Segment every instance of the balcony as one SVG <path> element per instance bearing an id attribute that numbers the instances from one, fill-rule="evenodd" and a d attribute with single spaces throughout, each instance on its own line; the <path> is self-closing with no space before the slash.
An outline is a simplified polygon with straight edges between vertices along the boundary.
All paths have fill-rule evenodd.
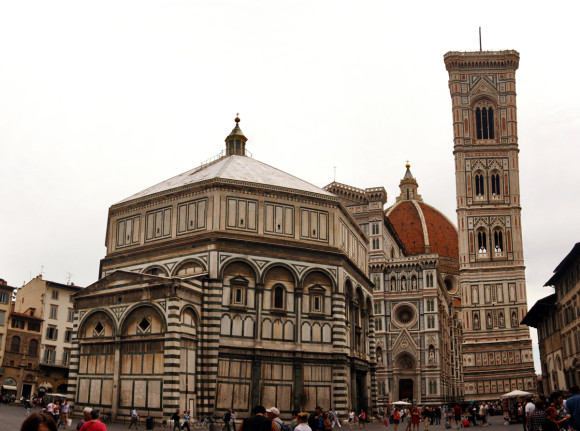
<path id="1" fill-rule="evenodd" d="M 67 360 L 58 360 L 42 358 L 40 360 L 40 366 L 49 367 L 69 368 L 69 361 Z"/>

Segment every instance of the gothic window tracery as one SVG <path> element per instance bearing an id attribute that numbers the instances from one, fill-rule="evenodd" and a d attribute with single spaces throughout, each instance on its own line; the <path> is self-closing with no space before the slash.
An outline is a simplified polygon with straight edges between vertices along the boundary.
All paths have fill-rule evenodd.
<path id="1" fill-rule="evenodd" d="M 494 232 L 494 252 L 499 253 L 503 252 L 504 247 L 503 244 L 503 234 L 501 229 L 496 229 Z"/>
<path id="2" fill-rule="evenodd" d="M 491 174 L 491 186 L 492 196 L 498 196 L 501 194 L 500 181 L 500 174 L 495 171 Z"/>
<path id="3" fill-rule="evenodd" d="M 483 197 L 485 194 L 485 186 L 484 177 L 483 173 L 477 173 L 474 175 L 475 189 L 475 193 L 476 197 Z"/>
<path id="4" fill-rule="evenodd" d="M 486 254 L 487 252 L 487 236 L 485 231 L 481 230 L 477 232 L 477 236 L 478 250 L 479 254 Z"/>
<path id="5" fill-rule="evenodd" d="M 476 131 L 477 139 L 494 139 L 494 112 L 493 108 L 489 103 L 483 102 L 475 109 Z"/>

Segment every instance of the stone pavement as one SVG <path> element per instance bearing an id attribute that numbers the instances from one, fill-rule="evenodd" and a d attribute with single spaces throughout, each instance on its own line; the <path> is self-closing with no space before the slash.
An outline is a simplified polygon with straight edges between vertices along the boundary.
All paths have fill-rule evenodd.
<path id="1" fill-rule="evenodd" d="M 26 417 L 26 410 L 20 405 L 8 405 L 0 404 L 0 431 L 19 431 L 22 423 Z M 473 431 L 522 431 L 522 424 L 517 424 L 505 426 L 503 416 L 490 416 L 491 425 L 484 427 L 479 426 L 475 427 Z M 366 424 L 365 431 L 394 431 L 394 427 L 391 423 L 387 428 L 380 422 Z M 109 431 L 119 431 L 126 430 L 128 426 L 128 422 L 123 423 L 115 423 L 106 426 Z M 445 431 L 445 427 L 442 423 L 441 425 L 429 425 L 429 431 Z M 79 418 L 73 418 L 72 425 L 72 431 L 76 428 Z M 142 418 L 139 426 L 139 430 L 145 430 L 145 422 Z M 155 430 L 162 430 L 167 429 L 160 424 L 156 423 Z M 195 428 L 191 431 L 210 431 L 209 428 Z M 405 431 L 404 424 L 399 424 L 397 431 Z M 338 430 L 345 431 L 350 431 L 350 427 L 347 425 Z M 425 431 L 424 423 L 420 423 L 420 431 Z M 360 427 L 356 426 L 353 431 L 361 431 Z M 34 412 L 41 410 L 37 408 L 32 410 Z M 450 431 L 456 430 L 454 425 Z M 220 426 L 215 430 L 220 431 Z"/>

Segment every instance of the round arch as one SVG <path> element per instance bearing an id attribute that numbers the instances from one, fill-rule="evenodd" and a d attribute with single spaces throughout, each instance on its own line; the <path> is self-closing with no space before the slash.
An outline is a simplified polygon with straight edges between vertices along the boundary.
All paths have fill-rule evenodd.
<path id="1" fill-rule="evenodd" d="M 302 278 L 300 279 L 299 284 L 300 286 L 304 287 L 304 283 L 308 276 L 314 272 L 319 272 L 326 276 L 329 280 L 331 284 L 331 288 L 332 292 L 336 292 L 336 284 L 333 276 L 328 270 L 321 268 L 315 267 L 309 269 L 302 274 Z"/>
<path id="2" fill-rule="evenodd" d="M 251 260 L 241 257 L 236 256 L 226 260 L 222 264 L 219 271 L 219 278 L 223 280 L 225 270 L 231 265 L 235 263 L 243 263 L 248 265 L 253 271 L 257 283 L 260 272 L 256 265 Z"/>
<path id="3" fill-rule="evenodd" d="M 112 324 L 112 336 L 118 335 L 118 327 L 116 319 L 114 315 L 108 309 L 102 308 L 97 308 L 88 312 L 83 316 L 78 325 L 78 329 L 77 334 L 81 334 L 85 324 L 96 314 L 101 313 L 110 319 Z"/>
<path id="4" fill-rule="evenodd" d="M 200 324 L 200 317 L 197 311 L 193 305 L 187 304 L 182 309 L 180 313 L 180 320 L 182 327 L 186 333 L 190 333 L 192 335 L 197 335 L 199 330 Z"/>
<path id="5" fill-rule="evenodd" d="M 261 275 L 259 275 L 259 282 L 264 283 L 268 272 L 277 267 L 281 267 L 289 271 L 292 276 L 293 276 L 294 280 L 294 288 L 298 287 L 299 275 L 293 267 L 283 262 L 272 262 L 264 267 L 262 271 Z"/>
<path id="6" fill-rule="evenodd" d="M 354 291 L 355 292 L 353 283 L 350 277 L 347 276 L 345 279 L 344 286 L 344 294 L 350 298 L 352 299 L 354 295 Z"/>
<path id="7" fill-rule="evenodd" d="M 167 328 L 167 324 L 166 317 L 164 313 L 156 304 L 147 302 L 145 303 L 141 303 L 135 304 L 128 309 L 123 317 L 123 319 L 119 322 L 117 335 L 122 336 L 124 331 L 125 326 L 130 320 L 134 314 L 136 312 L 140 309 L 150 309 L 157 313 L 160 319 L 161 325 L 160 332 L 166 332 Z"/>
<path id="8" fill-rule="evenodd" d="M 158 276 L 168 277 L 168 272 L 166 268 L 160 265 L 156 264 L 147 267 L 143 270 L 141 272 L 142 274 Z M 161 274 L 151 274 L 149 273 L 154 271 L 159 271 L 163 273 Z"/>
<path id="9" fill-rule="evenodd" d="M 175 265 L 175 266 L 171 274 L 172 277 L 176 277 L 179 271 L 186 265 L 191 264 L 195 264 L 201 267 L 203 271 L 201 272 L 207 272 L 207 269 L 205 264 L 202 260 L 192 257 L 190 258 L 184 259 L 184 260 Z"/>

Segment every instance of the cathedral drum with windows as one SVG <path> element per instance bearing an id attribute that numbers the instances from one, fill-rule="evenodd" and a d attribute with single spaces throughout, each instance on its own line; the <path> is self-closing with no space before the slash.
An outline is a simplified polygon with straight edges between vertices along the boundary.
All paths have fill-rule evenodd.
<path id="1" fill-rule="evenodd" d="M 339 411 L 374 407 L 371 395 L 375 357 L 371 281 L 368 276 L 367 236 L 334 194 L 247 156 L 246 140 L 236 117 L 236 126 L 226 139 L 225 155 L 127 198 L 109 208 L 106 238 L 107 253 L 100 265 L 100 279 L 74 296 L 77 318 L 69 385 L 78 410 L 85 406 L 98 407 L 116 415 L 127 415 L 133 407 L 153 417 L 167 417 L 178 408 L 189 408 L 196 417 L 232 409 L 243 418 L 257 404 L 277 406 L 285 417 L 292 409 L 311 410 L 317 405 L 336 407 Z"/>
<path id="2" fill-rule="evenodd" d="M 473 400 L 495 399 L 500 395 L 515 389 L 535 390 L 535 377 L 529 328 L 519 324 L 527 310 L 521 223 L 515 76 L 519 63 L 519 54 L 515 51 L 450 52 L 443 56 L 448 73 L 452 105 L 459 241 L 459 263 L 464 333 L 463 356 L 465 396 Z"/>

